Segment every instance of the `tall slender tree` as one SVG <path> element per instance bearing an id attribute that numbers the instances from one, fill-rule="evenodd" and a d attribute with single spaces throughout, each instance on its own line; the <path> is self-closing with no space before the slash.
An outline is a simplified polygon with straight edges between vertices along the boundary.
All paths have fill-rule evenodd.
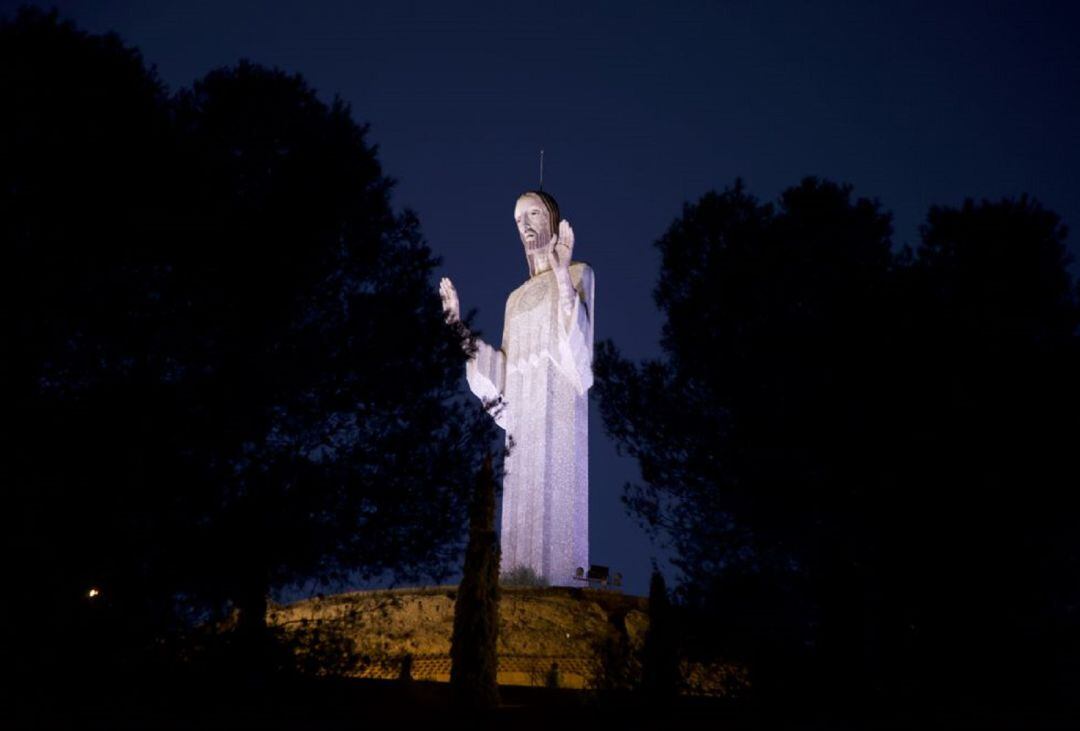
<path id="1" fill-rule="evenodd" d="M 654 569 L 651 577 L 648 601 L 649 625 L 642 650 L 642 690 L 648 702 L 658 707 L 669 706 L 678 693 L 681 680 L 679 664 L 680 660 L 676 622 L 664 578 L 660 570 Z"/>
<path id="2" fill-rule="evenodd" d="M 450 681 L 456 701 L 463 707 L 475 710 L 490 709 L 499 703 L 497 680 L 497 642 L 499 615 L 499 548 L 494 526 L 496 480 L 490 455 L 485 461 L 476 481 L 470 514 L 470 527 L 463 574 L 456 596 L 451 651 L 452 667 Z"/>

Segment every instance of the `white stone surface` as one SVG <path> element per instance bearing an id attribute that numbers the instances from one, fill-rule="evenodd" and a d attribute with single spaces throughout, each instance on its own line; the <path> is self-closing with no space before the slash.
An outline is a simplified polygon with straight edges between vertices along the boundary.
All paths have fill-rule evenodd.
<path id="1" fill-rule="evenodd" d="M 507 300 L 502 343 L 500 349 L 478 340 L 478 350 L 465 369 L 472 392 L 490 406 L 491 413 L 512 443 L 504 480 L 501 534 L 502 572 L 527 566 L 555 585 L 573 585 L 576 567 L 588 568 L 588 390 L 592 384 L 594 308 L 594 277 L 589 265 L 571 261 L 575 237 L 567 221 L 558 222 L 558 235 L 551 233 L 559 212 L 536 193 L 526 193 L 517 201 L 515 219 L 529 266 L 530 278 L 512 292 Z M 460 318 L 460 305 L 452 283 L 445 278 L 439 286 L 448 320 Z"/>

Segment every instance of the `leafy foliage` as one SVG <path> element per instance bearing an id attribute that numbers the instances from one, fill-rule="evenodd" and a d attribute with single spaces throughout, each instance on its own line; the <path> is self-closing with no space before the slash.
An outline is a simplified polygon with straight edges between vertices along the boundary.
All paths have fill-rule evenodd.
<path id="1" fill-rule="evenodd" d="M 626 505 L 675 549 L 686 610 L 696 617 L 687 646 L 749 661 L 759 688 L 816 694 L 857 692 L 862 698 L 982 695 L 1002 682 L 990 670 L 1005 663 L 1039 668 L 1019 695 L 1024 698 L 1062 684 L 1077 626 L 1073 612 L 1078 550 L 1063 491 L 1071 448 L 1080 436 L 1080 395 L 1075 380 L 1080 316 L 1058 217 L 1027 198 L 931 209 L 918 249 L 894 251 L 889 217 L 875 201 L 852 197 L 852 188 L 810 178 L 783 193 L 776 205 L 758 203 L 740 183 L 691 204 L 657 243 L 663 259 L 655 300 L 666 313 L 662 360 L 631 364 L 608 342 L 597 350 L 598 393 L 606 427 L 623 451 L 639 460 L 642 481 L 626 487 Z"/>
<path id="2" fill-rule="evenodd" d="M 53 648 L 30 648 L 42 673 L 75 642 L 102 642 L 112 656 L 157 642 L 166 628 L 236 607 L 247 625 L 262 627 L 268 591 L 301 580 L 335 581 L 392 574 L 399 580 L 445 575 L 460 551 L 468 485 L 494 435 L 488 418 L 460 394 L 461 336 L 446 327 L 430 279 L 436 263 L 413 214 L 391 209 L 391 187 L 362 126 L 339 98 L 325 104 L 301 77 L 247 63 L 214 71 L 171 97 L 135 51 L 112 36 L 91 36 L 47 13 L 27 8 L 0 25 L 0 95 L 9 102 L 0 122 L 0 233 L 12 302 L 10 368 L 3 384 L 14 436 L 4 476 L 7 553 L 21 556 L 14 579 L 37 613 L 19 618 L 56 636 Z"/>

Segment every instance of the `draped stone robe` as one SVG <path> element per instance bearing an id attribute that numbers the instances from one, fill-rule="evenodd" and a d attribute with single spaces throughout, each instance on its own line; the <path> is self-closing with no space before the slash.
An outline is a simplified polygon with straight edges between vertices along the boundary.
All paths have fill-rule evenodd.
<path id="1" fill-rule="evenodd" d="M 561 301 L 555 275 L 551 270 L 535 275 L 511 293 L 507 301 L 501 350 L 479 341 L 477 355 L 467 364 L 467 379 L 473 393 L 489 404 L 497 423 L 506 430 L 510 450 L 504 482 L 501 527 L 501 572 L 527 566 L 554 585 L 572 585 L 576 567 L 588 568 L 588 390 L 592 384 L 594 308 L 594 283 L 592 269 L 585 263 L 571 263 L 570 273 L 576 296 L 571 301 Z"/>

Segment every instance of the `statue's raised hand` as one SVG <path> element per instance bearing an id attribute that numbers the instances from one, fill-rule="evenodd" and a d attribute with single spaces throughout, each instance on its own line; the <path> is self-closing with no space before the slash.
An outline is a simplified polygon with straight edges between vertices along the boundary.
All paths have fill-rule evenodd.
<path id="1" fill-rule="evenodd" d="M 559 223 L 559 230 L 557 234 L 552 237 L 551 259 L 556 270 L 567 271 L 571 262 L 574 244 L 574 233 L 568 221 L 564 220 Z"/>
<path id="2" fill-rule="evenodd" d="M 458 295 L 454 286 L 449 278 L 443 277 L 440 281 L 439 290 L 445 318 L 448 324 L 453 324 L 460 321 L 460 305 Z"/>

